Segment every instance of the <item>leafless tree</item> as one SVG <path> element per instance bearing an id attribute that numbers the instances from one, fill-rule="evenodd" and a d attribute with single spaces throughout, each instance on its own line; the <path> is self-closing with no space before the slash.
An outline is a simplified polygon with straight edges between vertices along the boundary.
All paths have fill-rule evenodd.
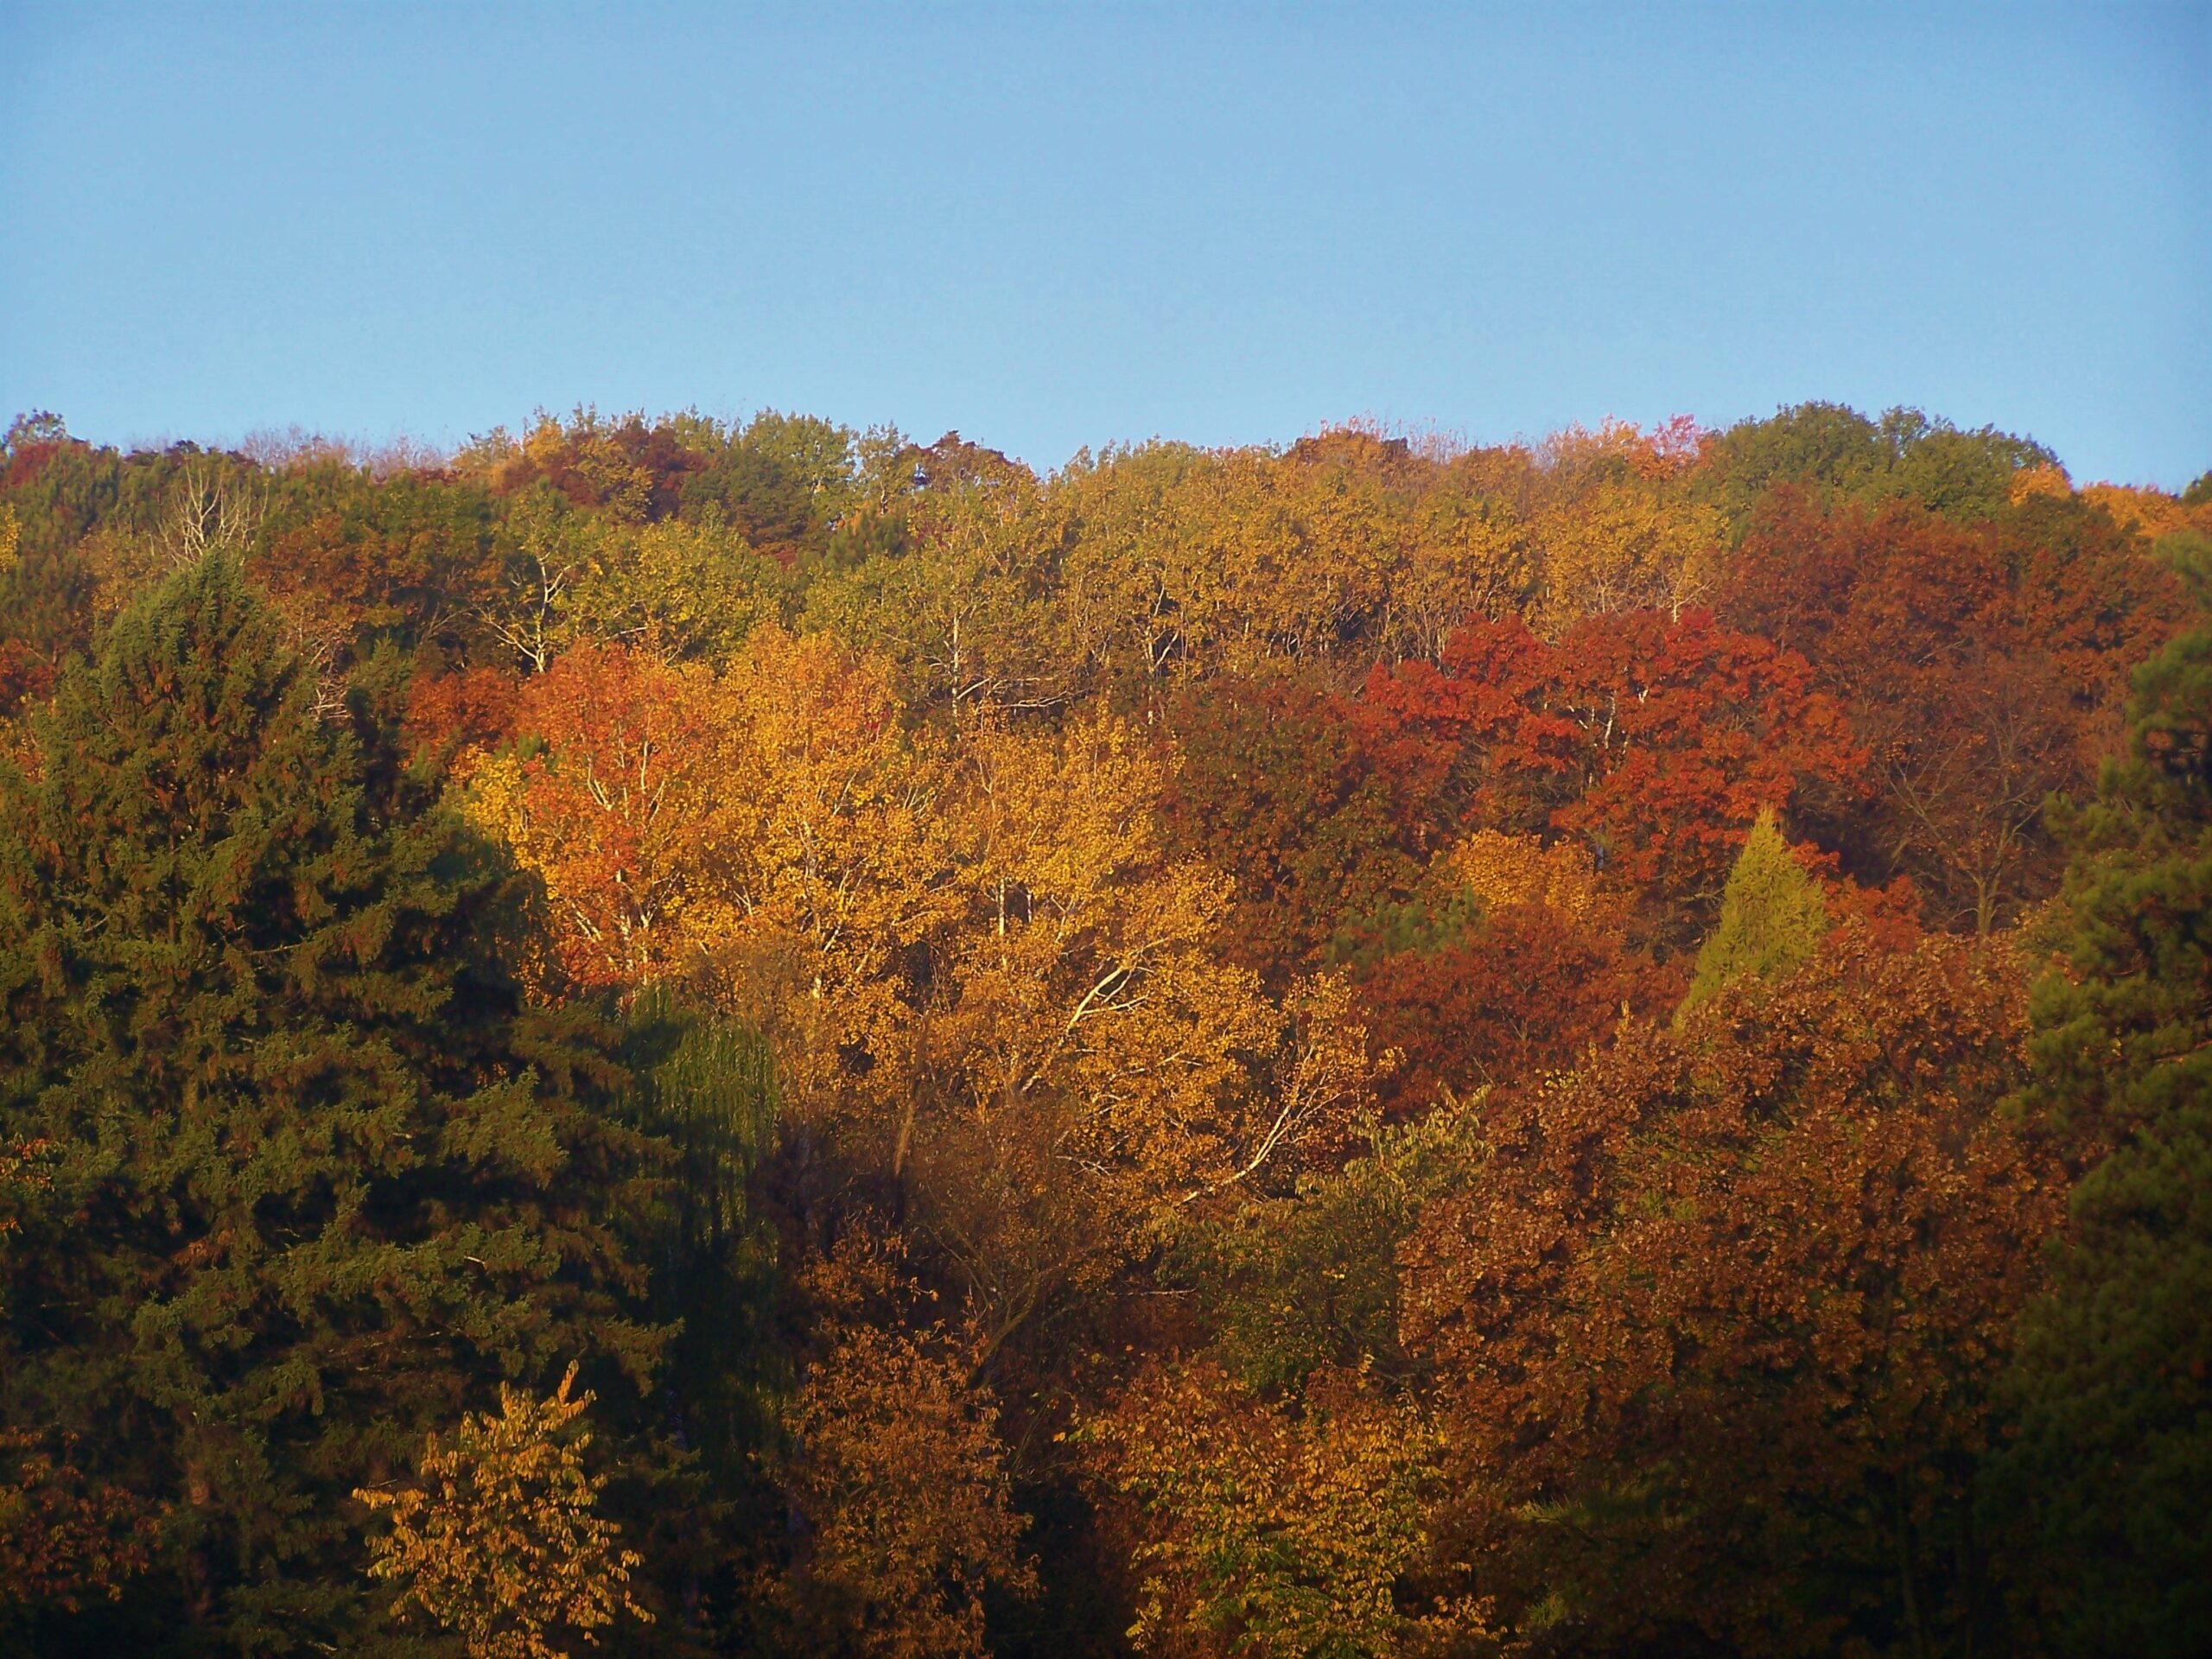
<path id="1" fill-rule="evenodd" d="M 202 461 L 189 464 L 180 479 L 156 534 L 172 568 L 184 568 L 216 550 L 242 553 L 251 541 L 265 506 L 263 492 L 221 470 L 214 462 Z"/>

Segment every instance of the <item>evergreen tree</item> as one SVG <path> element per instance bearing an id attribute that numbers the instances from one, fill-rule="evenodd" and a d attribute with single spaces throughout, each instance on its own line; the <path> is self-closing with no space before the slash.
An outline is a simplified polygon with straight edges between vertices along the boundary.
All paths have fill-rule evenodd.
<path id="1" fill-rule="evenodd" d="M 2040 982 L 2033 1005 L 2036 1077 L 2024 1105 L 2089 1167 L 2074 1192 L 2069 1225 L 2054 1249 L 2051 1292 L 2025 1318 L 2011 1384 L 2018 1433 L 1998 1462 L 1992 1516 L 2024 1529 L 2028 1566 L 2019 1577 L 2029 1614 L 2062 1653 L 2171 1656 L 2202 1651 L 2212 1616 L 2212 627 L 2198 626 L 2137 673 L 2128 758 L 2108 767 L 2092 803 L 2056 815 L 2074 854 L 2056 921 L 2064 967 Z"/>
<path id="2" fill-rule="evenodd" d="M 1820 887 L 1792 855 L 1770 809 L 1761 811 L 1730 873 L 1717 926 L 1698 953 L 1691 987 L 1681 1007 L 1685 1013 L 1709 999 L 1727 985 L 1745 978 L 1776 981 L 1812 958 L 1827 921 Z"/>
<path id="3" fill-rule="evenodd" d="M 151 1651 L 366 1651 L 374 1611 L 359 1580 L 361 1510 L 347 1495 L 402 1472 L 426 1433 L 488 1400 L 498 1380 L 556 1377 L 568 1360 L 647 1376 L 660 1335 L 623 1312 L 638 1281 L 613 1227 L 648 1143 L 595 1109 L 621 1078 L 596 1024 L 527 1007 L 505 963 L 517 883 L 363 730 L 318 717 L 313 679 L 230 558 L 213 556 L 175 575 L 118 620 L 93 666 L 73 664 L 33 728 L 38 757 L 29 771 L 0 764 L 0 1139 L 44 1141 L 49 1183 L 26 1205 L 0 1290 L 0 1426 L 62 1440 L 91 1471 L 167 1510 L 160 1561 L 116 1609 L 48 1618 L 34 1638 L 40 1652 L 111 1651 L 126 1638 Z"/>

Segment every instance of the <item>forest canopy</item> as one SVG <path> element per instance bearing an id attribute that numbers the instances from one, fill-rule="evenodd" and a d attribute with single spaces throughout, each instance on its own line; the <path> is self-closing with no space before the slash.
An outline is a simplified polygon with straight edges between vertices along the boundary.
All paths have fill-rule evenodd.
<path id="1" fill-rule="evenodd" d="M 1491 448 L 1346 425 L 1279 448 L 1115 447 L 1043 474 L 950 432 L 931 443 L 796 415 L 538 417 L 446 452 L 292 438 L 119 452 L 29 414 L 0 442 L 0 1649 L 43 1654 L 1443 1656 L 2189 1656 L 2212 1626 L 2212 472 L 2180 493 L 2077 481 L 2031 438 L 1812 403 L 1724 429 L 1613 423 Z"/>

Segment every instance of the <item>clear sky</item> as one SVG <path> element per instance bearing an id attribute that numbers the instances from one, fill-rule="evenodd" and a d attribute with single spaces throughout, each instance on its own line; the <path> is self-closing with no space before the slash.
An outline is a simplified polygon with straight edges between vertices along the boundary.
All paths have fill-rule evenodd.
<path id="1" fill-rule="evenodd" d="M 2212 465 L 2212 5 L 1579 6 L 885 6 L 100 5 L 0 0 L 0 414 L 49 407 L 96 440 L 231 439 L 270 426 L 450 442 L 545 408 L 796 410 L 931 436 L 948 428 L 1049 467 L 1079 447 L 1161 434 L 1207 443 L 1280 440 L 1356 415 L 1499 440 L 1611 415 L 1648 423 L 1681 410 L 1714 425 L 1806 398 L 1905 404 L 2042 437 L 2077 475 L 2178 486 Z"/>

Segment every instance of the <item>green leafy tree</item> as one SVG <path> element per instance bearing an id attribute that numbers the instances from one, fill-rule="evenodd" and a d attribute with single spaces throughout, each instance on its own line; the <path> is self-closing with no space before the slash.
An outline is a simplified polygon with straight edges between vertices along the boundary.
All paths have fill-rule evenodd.
<path id="1" fill-rule="evenodd" d="M 1307 1376 L 1328 1365 L 1402 1370 L 1407 1362 L 1397 1341 L 1399 1280 L 1397 1254 L 1425 1203 L 1466 1177 L 1476 1159 L 1477 1107 L 1447 1101 L 1411 1124 L 1364 1124 L 1370 1149 L 1334 1170 L 1302 1176 L 1292 1193 L 1249 1201 L 1224 1216 L 1194 1219 L 1175 1235 L 1167 1261 L 1173 1278 L 1193 1292 L 1197 1310 L 1212 1337 L 1212 1354 L 1240 1384 L 1250 1389 L 1295 1390 Z"/>
<path id="2" fill-rule="evenodd" d="M 579 1352 L 645 1377 L 661 1338 L 623 1312 L 636 1280 L 614 1229 L 647 1141 L 600 1116 L 593 1103 L 621 1080 L 595 1024 L 528 1007 L 505 963 L 518 886 L 364 728 L 317 717 L 314 677 L 231 558 L 215 555 L 181 569 L 119 619 L 94 666 L 72 666 L 34 730 L 30 769 L 0 765 L 0 1138 L 39 1140 L 48 1148 L 48 1187 L 23 1208 L 0 1295 L 0 1424 L 69 1437 L 86 1471 L 168 1511 L 160 1560 L 104 1625 L 59 1623 L 39 1637 L 41 1652 L 111 1651 L 127 1626 L 147 1650 L 283 1652 L 355 1643 L 362 1605 L 348 1493 L 403 1465 L 424 1433 L 501 1376 L 528 1378 Z"/>
<path id="3" fill-rule="evenodd" d="M 2020 1576 L 2024 1598 L 2060 1650 L 2080 1655 L 2177 1656 L 2201 1651 L 2212 1612 L 2212 627 L 2198 626 L 2145 665 L 2136 677 L 2128 757 L 2108 766 L 2094 801 L 2058 816 L 2074 852 L 2056 923 L 2063 966 L 2041 982 L 2033 1005 L 2035 1075 L 2024 1103 L 2091 1166 L 2074 1192 L 2069 1225 L 2054 1252 L 2052 1290 L 2025 1318 L 2012 1383 L 2019 1427 L 2001 1460 L 1992 1515 L 2026 1529 L 2031 1567 Z M 2202 596 L 2207 571 L 2187 571 Z"/>
<path id="4" fill-rule="evenodd" d="M 683 516 L 697 518 L 714 509 L 752 545 L 786 563 L 825 549 L 837 516 L 853 497 L 855 433 L 818 417 L 763 410 L 740 429 L 715 434 L 721 442 L 702 444 L 704 467 L 684 480 L 681 494 Z"/>
<path id="5" fill-rule="evenodd" d="M 1827 925 L 1826 907 L 1818 885 L 1793 856 L 1770 809 L 1757 819 L 1726 881 L 1718 926 L 1699 951 L 1691 988 L 1682 1006 L 1686 1011 L 1705 1001 L 1726 985 L 1747 978 L 1778 980 L 1812 958 Z"/>
<path id="6" fill-rule="evenodd" d="M 1714 502 L 1740 526 L 1764 491 L 1785 482 L 1826 495 L 1866 503 L 1911 496 L 1935 511 L 1967 520 L 1989 518 L 2005 508 L 2013 474 L 2021 469 L 2056 464 L 2054 453 L 2034 441 L 1988 428 L 1966 431 L 1912 409 L 1891 409 L 1875 422 L 1843 405 L 1815 402 L 1783 409 L 1768 419 L 1742 422 L 1711 441 L 1699 465 L 1694 493 Z"/>
<path id="7" fill-rule="evenodd" d="M 561 632 L 566 643 L 581 638 L 630 644 L 672 659 L 702 658 L 719 667 L 728 665 L 757 620 L 777 616 L 780 593 L 788 584 L 782 565 L 755 553 L 721 521 L 719 507 L 712 505 L 699 523 L 668 518 L 647 525 L 603 525 L 591 537 L 562 607 Z"/>

